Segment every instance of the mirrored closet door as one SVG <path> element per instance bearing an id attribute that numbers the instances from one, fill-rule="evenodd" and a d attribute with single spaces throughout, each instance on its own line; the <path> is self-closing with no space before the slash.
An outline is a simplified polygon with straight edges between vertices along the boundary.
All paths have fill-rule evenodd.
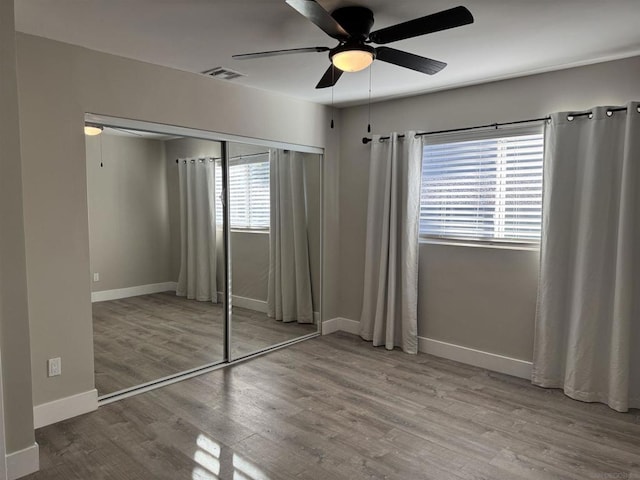
<path id="1" fill-rule="evenodd" d="M 231 358 L 235 359 L 318 332 L 320 299 L 321 155 L 285 149 L 270 148 L 238 143 L 228 143 L 229 208 L 230 226 Z"/>
<path id="2" fill-rule="evenodd" d="M 321 295 L 321 153 L 312 147 L 282 148 L 271 142 L 241 143 L 215 139 L 215 133 L 87 114 L 86 121 L 98 127 L 86 136 L 87 186 L 91 270 L 90 274 L 96 386 L 100 400 L 106 402 L 141 389 L 157 386 L 298 340 L 319 334 Z"/>
<path id="3" fill-rule="evenodd" d="M 100 397 L 122 391 L 225 360 L 225 313 L 222 302 L 224 287 L 223 215 L 222 211 L 221 142 L 128 129 L 104 127 L 100 135 L 86 137 L 95 371 L 95 383 Z"/>

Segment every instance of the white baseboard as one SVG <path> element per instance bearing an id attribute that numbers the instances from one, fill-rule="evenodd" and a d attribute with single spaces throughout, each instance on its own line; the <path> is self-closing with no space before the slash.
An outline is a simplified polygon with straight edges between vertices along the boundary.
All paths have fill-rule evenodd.
<path id="1" fill-rule="evenodd" d="M 321 325 L 321 335 L 326 335 L 331 334 L 335 332 L 340 331 L 340 318 L 334 318 L 327 320 L 323 321 Z"/>
<path id="2" fill-rule="evenodd" d="M 114 300 L 142 295 L 165 292 L 166 291 L 175 291 L 177 286 L 177 282 L 164 282 L 162 283 L 150 284 L 118 289 L 91 292 L 91 301 L 96 302 Z"/>
<path id="3" fill-rule="evenodd" d="M 419 351 L 425 353 L 475 366 L 525 379 L 531 379 L 532 362 L 517 359 L 497 354 L 449 343 L 424 337 L 418 337 L 419 343 Z"/>
<path id="4" fill-rule="evenodd" d="M 458 345 L 424 337 L 418 337 L 418 350 L 421 352 L 475 366 L 525 379 L 531 379 L 532 362 L 530 362 Z M 359 335 L 359 321 L 340 317 L 327 320 L 322 323 L 322 336 L 339 331 Z"/>
<path id="5" fill-rule="evenodd" d="M 344 318 L 340 318 L 340 330 L 349 333 L 356 335 L 359 335 L 360 329 L 359 331 L 360 323 L 359 321 Z"/>
<path id="6" fill-rule="evenodd" d="M 359 333 L 359 323 L 358 321 L 345 318 L 341 317 L 336 317 L 322 322 L 322 327 L 321 331 L 322 335 L 330 334 L 338 331 L 342 331 L 353 334 L 358 335 Z"/>
<path id="7" fill-rule="evenodd" d="M 93 411 L 98 408 L 98 394 L 96 388 L 92 390 L 38 405 L 34 406 L 34 428 L 40 428 L 57 422 Z"/>
<path id="8" fill-rule="evenodd" d="M 35 472 L 39 470 L 39 447 L 37 443 L 34 444 L 26 448 L 6 455 L 7 476 L 8 480 L 15 480 Z"/>

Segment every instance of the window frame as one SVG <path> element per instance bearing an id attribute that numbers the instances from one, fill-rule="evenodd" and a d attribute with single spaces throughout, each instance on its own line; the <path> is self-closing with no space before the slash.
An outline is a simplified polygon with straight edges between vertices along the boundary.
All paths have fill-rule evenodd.
<path id="1" fill-rule="evenodd" d="M 541 164 L 542 170 L 540 187 L 542 193 L 544 178 L 544 157 L 546 149 L 546 131 L 544 122 L 535 125 L 504 126 L 496 128 L 472 130 L 425 135 L 422 139 L 422 153 L 420 175 L 420 203 L 419 208 L 421 213 L 423 207 L 422 198 L 424 177 L 423 172 L 424 151 L 426 146 L 430 145 L 445 144 L 478 140 L 531 135 L 542 135 L 542 155 Z M 492 248 L 498 248 L 516 250 L 526 250 L 539 251 L 541 240 L 535 241 L 528 239 L 519 240 L 511 238 L 503 240 L 495 237 L 487 238 L 472 238 L 450 234 L 444 235 L 435 235 L 422 232 L 419 219 L 419 243 L 426 244 L 435 244 Z M 542 198 L 540 212 L 542 216 Z M 542 228 L 542 217 L 540 226 Z"/>

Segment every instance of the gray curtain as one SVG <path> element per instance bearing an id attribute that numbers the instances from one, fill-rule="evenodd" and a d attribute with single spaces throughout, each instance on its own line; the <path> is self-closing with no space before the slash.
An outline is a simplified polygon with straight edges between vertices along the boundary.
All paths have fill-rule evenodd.
<path id="1" fill-rule="evenodd" d="M 537 386 L 562 388 L 568 396 L 582 401 L 606 403 L 618 412 L 640 407 L 640 116 L 637 103 L 629 103 L 626 111 L 611 112 L 611 107 L 594 108 L 592 117 L 569 117 L 566 112 L 554 114 L 547 132 L 544 179 L 543 234 L 541 246 L 541 265 L 532 380 Z"/>
<path id="2" fill-rule="evenodd" d="M 382 141 L 379 136 L 374 135 L 371 150 L 365 259 L 364 291 L 360 324 L 360 336 L 377 346 L 384 345 L 388 350 L 400 346 L 405 352 L 415 354 L 418 348 L 417 329 L 417 300 L 419 221 L 422 146 L 421 140 L 415 136 L 415 132 L 406 132 L 401 140 L 395 132 L 390 139 Z"/>
<path id="3" fill-rule="evenodd" d="M 268 316 L 285 322 L 314 323 L 309 252 L 307 229 L 307 213 L 303 154 L 294 151 L 272 150 L 270 162 L 270 246 L 268 292 L 267 304 Z"/>
<path id="4" fill-rule="evenodd" d="M 216 263 L 216 229 L 215 206 L 215 171 L 213 159 L 207 158 L 199 159 L 179 159 L 179 166 L 181 241 L 181 263 L 176 295 L 200 301 L 211 301 L 217 304 Z"/>

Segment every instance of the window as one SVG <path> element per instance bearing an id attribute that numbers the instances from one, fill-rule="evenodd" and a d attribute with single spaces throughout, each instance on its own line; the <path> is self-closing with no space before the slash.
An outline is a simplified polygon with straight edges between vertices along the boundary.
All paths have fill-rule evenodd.
<path id="1" fill-rule="evenodd" d="M 430 137 L 423 149 L 422 180 L 420 215 L 420 236 L 478 241 L 539 243 L 541 228 L 543 149 L 543 136 L 540 129 L 505 130 L 450 136 Z"/>
<path id="2" fill-rule="evenodd" d="M 254 230 L 268 230 L 270 223 L 270 179 L 269 154 L 264 155 L 232 158 L 229 165 L 230 213 L 230 225 L 231 229 Z M 220 161 L 216 161 L 215 181 L 216 185 L 216 212 L 217 224 L 221 226 L 223 216 L 220 198 L 222 190 L 222 171 Z"/>

